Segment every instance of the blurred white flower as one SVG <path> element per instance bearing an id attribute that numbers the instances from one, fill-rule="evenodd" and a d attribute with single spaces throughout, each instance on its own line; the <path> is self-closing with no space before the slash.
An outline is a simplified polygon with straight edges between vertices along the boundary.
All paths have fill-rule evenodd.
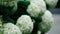
<path id="1" fill-rule="evenodd" d="M 47 10 L 42 17 L 42 22 L 39 23 L 38 27 L 40 31 L 44 33 L 49 31 L 53 23 L 53 17 L 50 11 Z"/>
<path id="2" fill-rule="evenodd" d="M 3 34 L 22 34 L 22 33 L 17 26 L 11 23 L 7 23 L 3 25 L 4 29 L 4 30 Z"/>
<path id="3" fill-rule="evenodd" d="M 27 11 L 30 15 L 30 16 L 34 17 L 38 17 L 43 15 L 46 10 L 46 5 L 44 1 L 42 0 L 31 0 L 30 3 L 29 7 L 28 5 Z"/>
<path id="4" fill-rule="evenodd" d="M 31 16 L 26 15 L 22 15 L 22 16 L 18 18 L 16 25 L 19 27 L 23 34 L 30 34 L 32 32 L 33 28 L 33 23 L 31 18 L 29 17 Z"/>
<path id="5" fill-rule="evenodd" d="M 58 0 L 45 0 L 45 1 L 48 6 L 48 8 L 52 8 L 56 7 L 56 6 L 58 2 Z"/>

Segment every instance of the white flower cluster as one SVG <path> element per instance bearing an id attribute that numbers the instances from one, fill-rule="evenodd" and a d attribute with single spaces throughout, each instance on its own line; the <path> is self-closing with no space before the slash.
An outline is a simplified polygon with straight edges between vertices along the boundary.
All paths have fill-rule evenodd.
<path id="1" fill-rule="evenodd" d="M 0 6 L 1 8 L 0 9 L 2 9 L 2 10 L 0 10 L 0 17 L 2 14 L 3 18 L 1 22 L 1 19 L 0 19 L 0 26 L 2 26 L 0 27 L 0 34 L 1 34 L 1 30 L 2 30 L 2 34 L 44 34 L 49 31 L 51 28 L 54 20 L 53 19 L 52 13 L 49 10 L 47 10 L 46 3 L 49 7 L 48 8 L 50 8 L 51 7 L 54 8 L 57 5 L 58 0 L 0 0 Z M 13 21 L 13 23 L 9 21 Z M 2 22 L 2 21 L 4 21 Z M 1 28 L 1 27 L 3 27 Z M 3 7 L 3 8 L 2 7 Z M 5 20 L 6 19 L 6 20 Z"/>
<path id="2" fill-rule="evenodd" d="M 31 18 L 29 17 L 31 16 L 26 15 L 22 15 L 22 16 L 18 18 L 16 26 L 17 25 L 19 27 L 23 34 L 28 34 L 32 32 L 33 28 L 33 23 Z"/>
<path id="3" fill-rule="evenodd" d="M 46 5 L 44 1 L 42 0 L 37 0 L 39 1 L 35 0 L 31 0 L 30 3 L 30 4 L 27 9 L 27 12 L 33 17 L 38 17 L 42 15 L 43 15 L 46 10 Z"/>
<path id="4" fill-rule="evenodd" d="M 41 18 L 42 19 L 42 22 L 39 23 L 38 26 L 37 26 L 40 32 L 41 31 L 41 33 L 45 33 L 49 31 L 52 25 L 53 22 L 53 16 L 52 15 L 52 13 L 49 10 L 46 9 L 46 3 L 44 2 L 44 0 L 38 0 L 38 1 L 37 0 L 32 0 L 30 1 L 30 5 L 28 6 L 27 11 L 30 14 L 30 16 L 35 17 L 35 18 Z M 58 3 L 52 0 L 49 0 L 49 1 L 53 1 L 54 3 L 52 4 L 52 2 L 51 3 L 52 5 Z M 47 2 L 48 2 L 48 1 Z M 49 5 L 49 4 L 48 4 Z M 55 6 L 54 6 L 55 7 Z"/>
<path id="5" fill-rule="evenodd" d="M 4 29 L 3 34 L 22 34 L 22 33 L 17 26 L 11 23 L 7 23 L 2 26 L 4 27 L 3 31 Z"/>
<path id="6" fill-rule="evenodd" d="M 53 23 L 53 18 L 51 12 L 47 10 L 42 17 L 42 22 L 39 23 L 38 27 L 40 31 L 45 33 L 45 32 L 49 31 Z"/>
<path id="7" fill-rule="evenodd" d="M 45 0 L 46 4 L 51 8 L 54 8 L 57 4 L 58 0 Z"/>

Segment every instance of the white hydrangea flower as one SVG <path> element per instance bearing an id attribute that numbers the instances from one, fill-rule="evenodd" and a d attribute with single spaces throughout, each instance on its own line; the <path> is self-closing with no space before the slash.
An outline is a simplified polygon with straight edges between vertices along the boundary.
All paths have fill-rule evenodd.
<path id="1" fill-rule="evenodd" d="M 22 34 L 22 33 L 17 26 L 11 23 L 7 23 L 3 25 L 4 29 L 4 32 L 2 33 L 7 34 Z"/>
<path id="2" fill-rule="evenodd" d="M 30 15 L 34 17 L 38 17 L 42 15 L 43 15 L 43 14 L 46 10 L 46 5 L 44 1 L 42 0 L 31 0 L 30 3 L 30 4 L 27 9 L 27 11 Z"/>
<path id="3" fill-rule="evenodd" d="M 22 16 L 18 18 L 16 26 L 17 25 L 19 27 L 23 34 L 30 34 L 32 32 L 33 28 L 33 23 L 31 18 L 29 17 L 31 16 L 26 15 L 22 15 Z"/>
<path id="4" fill-rule="evenodd" d="M 40 31 L 44 33 L 50 30 L 51 27 L 53 23 L 53 18 L 51 12 L 50 12 L 47 10 L 42 17 L 42 22 L 39 23 L 38 27 Z"/>
<path id="5" fill-rule="evenodd" d="M 50 7 L 48 8 L 54 8 L 57 4 L 58 0 L 45 0 L 46 4 Z"/>

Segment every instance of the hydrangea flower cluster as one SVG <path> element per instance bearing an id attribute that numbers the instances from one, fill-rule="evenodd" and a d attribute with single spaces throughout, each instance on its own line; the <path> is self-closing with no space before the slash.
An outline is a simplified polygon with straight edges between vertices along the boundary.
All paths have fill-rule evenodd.
<path id="1" fill-rule="evenodd" d="M 44 34 L 50 30 L 52 26 L 53 22 L 54 22 L 52 13 L 47 9 L 49 8 L 54 8 L 57 4 L 58 0 L 0 0 L 0 34 Z M 47 7 L 48 4 L 48 8 Z"/>

